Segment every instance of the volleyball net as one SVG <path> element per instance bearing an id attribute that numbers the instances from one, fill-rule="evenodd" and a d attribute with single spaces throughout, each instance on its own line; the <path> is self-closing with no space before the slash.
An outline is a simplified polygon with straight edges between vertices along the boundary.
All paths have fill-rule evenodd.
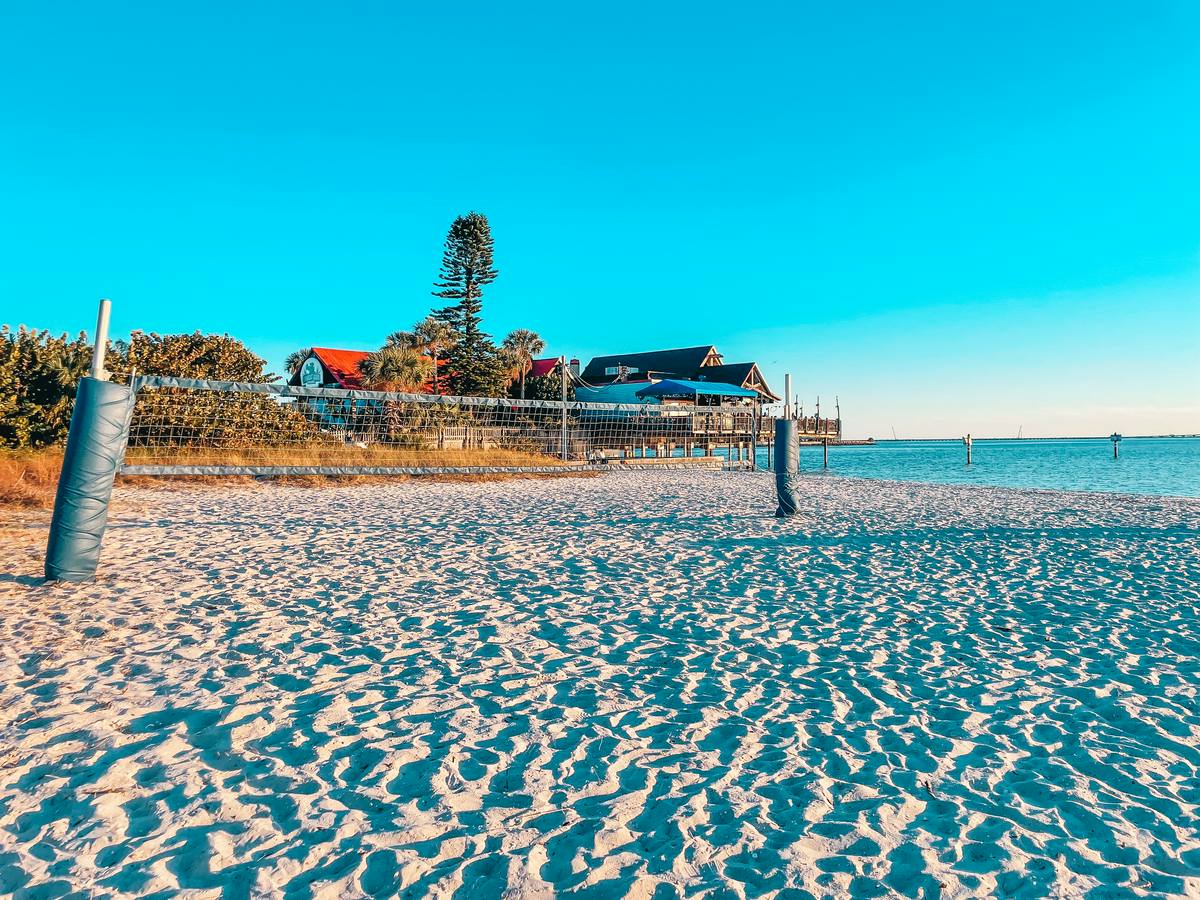
<path id="1" fill-rule="evenodd" d="M 127 475 L 315 475 L 551 472 L 605 465 L 691 465 L 696 463 L 752 468 L 759 447 L 774 425 L 753 406 L 681 404 L 619 404 L 434 395 L 211 381 L 157 376 L 135 376 L 131 379 L 132 407 L 121 473 Z"/>

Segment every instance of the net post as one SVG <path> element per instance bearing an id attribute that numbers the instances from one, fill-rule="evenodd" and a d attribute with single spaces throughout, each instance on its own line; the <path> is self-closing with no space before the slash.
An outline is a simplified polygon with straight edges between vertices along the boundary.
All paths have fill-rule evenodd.
<path id="1" fill-rule="evenodd" d="M 565 355 L 559 357 L 559 362 L 561 374 L 561 458 L 564 463 L 568 461 L 568 434 L 567 411 L 567 378 L 566 359 Z"/>
<path id="2" fill-rule="evenodd" d="M 92 374 L 80 379 L 75 398 L 49 532 L 44 567 L 45 579 L 78 582 L 90 579 L 96 572 L 115 476 L 120 466 L 127 440 L 134 393 L 130 386 L 109 382 L 103 368 L 103 349 L 106 338 L 110 303 L 105 299 L 101 304 L 96 345 L 99 351 L 93 357 Z"/>
<path id="3" fill-rule="evenodd" d="M 775 421 L 775 445 L 774 470 L 778 503 L 775 515 L 780 518 L 793 516 L 797 513 L 798 503 L 795 485 L 799 472 L 799 446 L 795 421 L 789 418 L 782 418 Z"/>

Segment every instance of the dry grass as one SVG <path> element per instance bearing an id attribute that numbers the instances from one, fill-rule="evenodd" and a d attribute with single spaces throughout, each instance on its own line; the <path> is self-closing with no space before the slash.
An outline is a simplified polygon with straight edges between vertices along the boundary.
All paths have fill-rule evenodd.
<path id="1" fill-rule="evenodd" d="M 484 466 L 527 467 L 556 467 L 565 465 L 558 457 L 534 452 L 505 449 L 451 449 L 441 450 L 378 446 L 362 448 L 352 445 L 226 448 L 130 448 L 125 459 L 129 464 L 152 465 L 238 466 L 346 466 L 401 467 L 435 466 L 456 467 Z"/>
<path id="2" fill-rule="evenodd" d="M 308 487 L 336 485 L 361 485 L 417 479 L 462 482 L 498 481 L 519 478 L 592 477 L 596 472 L 565 469 L 560 473 L 542 474 L 526 473 L 448 474 L 424 476 L 356 476 L 352 475 L 332 476 L 308 475 L 261 478 L 250 476 L 123 476 L 116 480 L 123 487 L 145 487 L 279 483 Z M 289 465 L 462 466 L 561 466 L 561 460 L 541 455 L 501 450 L 460 450 L 437 453 L 426 451 L 374 451 L 349 448 L 358 455 L 348 458 L 347 450 L 340 450 L 336 460 L 317 454 L 297 453 L 284 463 Z M 18 510 L 52 509 L 62 458 L 61 447 L 37 451 L 0 451 L 0 506 L 11 514 Z M 180 456 L 171 461 L 181 464 L 265 465 L 273 463 L 259 461 L 251 454 L 240 457 L 230 450 L 220 462 L 199 462 Z"/>
<path id="3" fill-rule="evenodd" d="M 36 509 L 52 507 L 62 460 L 62 449 L 55 448 L 39 451 L 0 451 L 0 505 Z"/>

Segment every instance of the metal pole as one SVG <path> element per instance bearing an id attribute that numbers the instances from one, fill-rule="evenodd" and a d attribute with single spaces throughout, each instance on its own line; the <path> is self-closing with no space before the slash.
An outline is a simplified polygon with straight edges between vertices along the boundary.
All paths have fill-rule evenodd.
<path id="1" fill-rule="evenodd" d="M 966 447 L 966 459 L 967 465 L 972 465 L 972 448 L 973 442 L 972 437 L 969 433 L 964 439 L 964 443 Z"/>
<path id="2" fill-rule="evenodd" d="M 784 419 L 791 419 L 791 373 L 785 374 L 784 397 Z"/>
<path id="3" fill-rule="evenodd" d="M 559 360 L 561 372 L 561 399 L 562 403 L 561 418 L 561 458 L 564 463 L 568 461 L 568 436 L 567 413 L 567 381 L 566 358 L 564 354 Z"/>
<path id="4" fill-rule="evenodd" d="M 750 468 L 753 472 L 757 470 L 757 451 L 759 420 L 759 401 L 755 400 L 751 410 L 750 423 L 751 434 L 750 437 Z"/>
<path id="5" fill-rule="evenodd" d="M 823 441 L 824 464 L 824 468 L 828 469 L 828 460 L 829 456 L 828 452 L 829 448 L 829 440 L 826 436 Z"/>
<path id="6" fill-rule="evenodd" d="M 94 347 L 90 371 L 90 377 L 107 382 L 109 375 L 104 368 L 111 310 L 111 301 L 107 299 L 100 299 L 99 306 Z"/>

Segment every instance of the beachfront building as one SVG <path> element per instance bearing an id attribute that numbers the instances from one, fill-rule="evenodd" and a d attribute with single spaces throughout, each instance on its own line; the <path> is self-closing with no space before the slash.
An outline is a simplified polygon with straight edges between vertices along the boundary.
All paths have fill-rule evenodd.
<path id="1" fill-rule="evenodd" d="M 295 386 L 352 389 L 363 389 L 363 378 L 359 366 L 370 354 L 366 351 L 313 347 L 289 380 L 289 384 Z"/>
<path id="2" fill-rule="evenodd" d="M 371 354 L 367 351 L 314 347 L 287 381 L 291 386 L 348 390 L 367 390 L 361 365 Z M 380 400 L 367 397 L 353 401 L 340 397 L 317 396 L 300 398 L 297 402 L 297 408 L 316 421 L 325 429 L 345 430 L 348 440 L 353 438 L 352 432 L 364 422 L 377 420 L 383 408 Z M 431 379 L 415 392 L 431 394 L 436 392 L 435 383 Z"/>
<path id="3" fill-rule="evenodd" d="M 288 384 L 294 386 L 351 389 L 365 389 L 364 378 L 360 366 L 371 354 L 367 351 L 314 347 L 289 379 Z M 432 377 L 428 382 L 415 392 L 419 393 L 437 393 Z M 437 363 L 441 370 L 445 364 L 444 358 Z"/>
<path id="4" fill-rule="evenodd" d="M 727 364 L 713 345 L 668 350 L 608 355 L 592 359 L 581 375 L 582 384 L 576 387 L 576 399 L 603 402 L 634 403 L 684 403 L 700 405 L 747 404 L 774 402 L 780 399 L 770 389 L 755 362 Z"/>

